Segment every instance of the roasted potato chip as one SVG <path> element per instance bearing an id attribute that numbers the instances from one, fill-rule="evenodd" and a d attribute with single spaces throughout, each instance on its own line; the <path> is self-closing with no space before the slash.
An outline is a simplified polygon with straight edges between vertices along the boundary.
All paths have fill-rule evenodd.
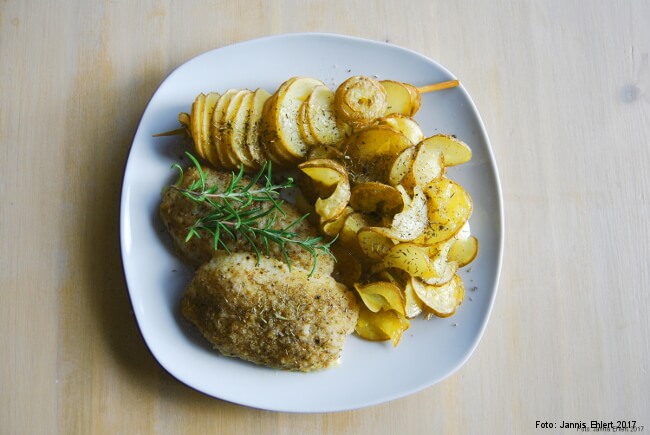
<path id="1" fill-rule="evenodd" d="M 410 170 L 418 148 L 414 145 L 403 150 L 394 161 L 389 171 L 388 184 L 395 186 L 399 185 Z"/>
<path id="2" fill-rule="evenodd" d="M 310 146 L 310 151 L 312 146 L 318 144 L 318 140 L 313 135 L 311 131 L 307 117 L 307 113 L 309 110 L 309 99 L 308 99 L 302 103 L 299 109 L 297 116 L 297 123 L 299 132 L 302 139 L 306 144 Z"/>
<path id="3" fill-rule="evenodd" d="M 364 127 L 385 114 L 387 105 L 386 96 L 386 92 L 383 86 L 376 80 L 366 76 L 353 76 L 344 81 L 336 90 L 334 103 L 335 107 L 336 115 L 340 120 L 351 125 L 355 128 L 359 128 Z"/>
<path id="4" fill-rule="evenodd" d="M 362 228 L 372 226 L 373 222 L 371 221 L 370 217 L 359 212 L 354 212 L 346 216 L 343 225 L 339 233 L 338 241 L 355 255 L 359 255 L 359 260 L 362 261 L 363 252 L 361 248 L 357 234 Z"/>
<path id="5" fill-rule="evenodd" d="M 411 141 L 400 132 L 386 125 L 374 125 L 351 134 L 343 144 L 343 152 L 346 157 L 346 166 L 349 170 L 351 179 L 358 183 L 372 181 L 387 183 L 391 169 L 396 159 L 403 150 L 412 146 Z"/>
<path id="6" fill-rule="evenodd" d="M 429 257 L 429 247 L 421 246 L 408 242 L 403 242 L 395 245 L 389 250 L 383 258 L 382 266 L 386 268 L 395 268 L 400 269 L 406 272 L 411 276 L 425 278 L 434 277 L 438 275 Z"/>
<path id="7" fill-rule="evenodd" d="M 378 119 L 378 125 L 387 125 L 395 129 L 405 135 L 410 140 L 413 145 L 420 143 L 425 137 L 418 123 L 410 117 L 399 114 L 395 114 Z"/>
<path id="8" fill-rule="evenodd" d="M 412 278 L 407 281 L 404 290 L 404 294 L 405 314 L 408 319 L 414 318 L 422 314 L 423 310 L 423 303 L 417 295 L 411 281 L 413 279 L 418 279 L 416 278 Z"/>
<path id="9" fill-rule="evenodd" d="M 396 268 L 402 270 L 411 276 L 419 278 L 428 284 L 433 284 L 440 285 L 450 280 L 458 269 L 457 264 L 448 262 L 446 256 L 446 252 L 437 250 L 430 247 L 417 245 L 409 242 L 403 242 L 397 244 L 390 248 L 382 260 L 382 267 L 387 268 Z"/>
<path id="10" fill-rule="evenodd" d="M 450 167 L 465 163 L 471 160 L 472 154 L 471 148 L 463 142 L 457 139 L 455 136 L 439 134 L 424 139 L 424 142 L 430 147 L 435 150 L 439 150 L 443 155 L 444 161 L 444 165 Z"/>
<path id="11" fill-rule="evenodd" d="M 352 214 L 355 210 L 350 206 L 346 206 L 342 212 L 335 217 L 329 220 L 327 220 L 321 223 L 320 226 L 322 232 L 327 235 L 333 237 L 337 236 L 341 231 L 348 215 Z"/>
<path id="12" fill-rule="evenodd" d="M 397 346 L 404 331 L 408 329 L 410 325 L 409 321 L 405 317 L 394 311 L 381 311 L 374 313 L 365 307 L 361 306 L 357 323 L 355 330 L 358 335 L 366 340 L 375 341 L 385 341 L 390 340 L 393 346 Z"/>
<path id="13" fill-rule="evenodd" d="M 411 96 L 411 102 L 412 110 L 409 116 L 413 117 L 419 110 L 421 105 L 421 92 L 416 87 L 412 85 L 407 83 L 402 83 L 408 90 Z"/>
<path id="14" fill-rule="evenodd" d="M 366 227 L 360 229 L 357 233 L 358 242 L 361 249 L 368 258 L 376 260 L 381 260 L 389 251 L 394 245 L 392 239 L 378 231 L 378 227 Z"/>
<path id="15" fill-rule="evenodd" d="M 434 147 L 428 142 L 422 141 L 417 146 L 414 158 L 409 169 L 401 181 L 401 182 L 407 189 L 412 190 L 417 185 L 422 187 L 426 186 L 434 180 L 444 176 L 444 160 L 442 152 L 438 149 Z"/>
<path id="16" fill-rule="evenodd" d="M 349 129 L 343 124 L 337 121 L 334 106 L 334 92 L 324 85 L 315 87 L 306 103 L 307 107 L 305 114 L 306 121 L 312 137 L 315 139 L 315 143 L 319 143 L 325 145 L 335 145 L 340 143 L 344 140 Z"/>
<path id="17" fill-rule="evenodd" d="M 373 231 L 393 240 L 404 242 L 414 240 L 420 237 L 426 228 L 428 222 L 427 211 L 427 199 L 422 190 L 419 186 L 415 186 L 413 199 L 411 198 L 402 186 L 398 186 L 396 190 L 401 193 L 403 199 L 404 207 L 402 211 L 394 216 L 390 227 L 374 227 Z"/>
<path id="18" fill-rule="evenodd" d="M 303 140 L 298 127 L 298 115 L 301 105 L 310 95 L 315 87 L 325 84 L 322 81 L 308 77 L 294 77 L 284 82 L 275 93 L 268 106 L 265 115 L 269 127 L 263 139 L 271 151 L 270 155 L 280 164 L 297 163 L 304 160 L 307 154 L 309 146 Z"/>
<path id="19" fill-rule="evenodd" d="M 249 151 L 249 149 L 246 144 L 247 127 L 255 96 L 254 92 L 250 91 L 246 91 L 238 107 L 234 108 L 234 112 L 230 115 L 229 123 L 230 127 L 228 137 L 227 145 L 231 151 L 232 158 L 238 163 L 237 168 L 241 163 L 248 169 L 254 169 L 257 165 Z"/>
<path id="20" fill-rule="evenodd" d="M 429 255 L 431 266 L 435 271 L 434 275 L 421 277 L 424 282 L 431 285 L 443 285 L 453 278 L 454 274 L 458 271 L 459 267 L 457 261 L 449 261 L 448 254 L 452 242 L 448 241 L 434 245 L 429 246 Z"/>
<path id="21" fill-rule="evenodd" d="M 271 94 L 263 89 L 259 88 L 254 91 L 254 97 L 250 107 L 250 112 L 246 128 L 246 133 L 245 144 L 255 164 L 255 169 L 261 168 L 266 159 L 263 151 L 259 143 L 259 139 L 262 115 L 265 102 L 271 97 Z"/>
<path id="22" fill-rule="evenodd" d="M 415 292 L 424 305 L 425 310 L 434 314 L 439 317 L 448 317 L 455 313 L 456 309 L 463 302 L 464 296 L 464 285 L 459 275 L 455 275 L 452 279 L 445 284 L 440 286 L 428 285 L 415 277 L 411 282 Z"/>
<path id="23" fill-rule="evenodd" d="M 315 210 L 321 218 L 322 222 L 328 221 L 334 219 L 345 209 L 350 199 L 351 191 L 346 169 L 334 160 L 326 159 L 319 159 L 304 162 L 297 167 L 315 182 L 317 186 L 321 186 L 319 197 L 316 201 L 315 206 Z"/>
<path id="24" fill-rule="evenodd" d="M 209 151 L 209 160 L 219 167 L 229 169 L 235 169 L 235 162 L 231 160 L 225 145 L 226 141 L 226 135 L 228 131 L 228 123 L 226 116 L 228 108 L 233 97 L 241 91 L 236 89 L 229 89 L 220 96 L 218 100 L 212 116 L 211 127 L 212 143 L 213 145 Z"/>
<path id="25" fill-rule="evenodd" d="M 201 93 L 195 99 L 192 105 L 191 111 L 189 119 L 190 123 L 188 129 L 193 140 L 196 152 L 202 157 L 206 158 L 206 145 L 207 137 L 204 137 L 203 128 L 203 116 L 205 112 L 205 101 L 206 97 L 205 94 Z"/>
<path id="26" fill-rule="evenodd" d="M 391 80 L 384 80 L 380 81 L 386 92 L 386 99 L 387 105 L 385 113 L 387 115 L 396 113 L 408 116 L 412 116 L 413 107 L 411 95 L 408 88 L 403 83 Z"/>
<path id="27" fill-rule="evenodd" d="M 441 178 L 434 181 L 425 187 L 424 191 L 427 196 L 428 220 L 428 224 L 423 233 L 414 241 L 419 244 L 432 245 L 448 240 L 459 232 L 468 220 L 472 211 L 472 203 L 471 198 L 464 188 L 457 183 L 447 178 Z"/>
<path id="28" fill-rule="evenodd" d="M 459 267 L 464 267 L 473 261 L 477 257 L 479 246 L 478 238 L 471 236 L 470 237 L 457 239 L 453 241 L 447 255 L 448 261 L 457 263 Z"/>
<path id="29" fill-rule="evenodd" d="M 366 213 L 377 213 L 383 215 L 393 215 L 404 208 L 404 201 L 402 196 L 397 189 L 384 183 L 372 182 L 356 184 L 351 191 L 350 206 L 358 211 Z"/>
<path id="30" fill-rule="evenodd" d="M 355 283 L 354 287 L 367 308 L 372 312 L 376 313 L 382 310 L 386 311 L 393 310 L 405 316 L 404 298 L 401 289 L 393 283 L 384 281 L 379 281 L 363 285 Z"/>

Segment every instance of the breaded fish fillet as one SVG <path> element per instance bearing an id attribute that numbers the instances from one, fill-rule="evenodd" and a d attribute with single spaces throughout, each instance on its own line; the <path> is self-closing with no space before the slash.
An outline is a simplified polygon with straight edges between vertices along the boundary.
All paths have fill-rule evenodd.
<path id="1" fill-rule="evenodd" d="M 182 299 L 182 312 L 223 355 L 238 357 L 256 363 L 280 369 L 299 371 L 308 371 L 330 367 L 338 363 L 347 336 L 353 332 L 358 316 L 358 308 L 354 294 L 343 285 L 338 283 L 330 275 L 316 274 L 310 276 L 307 270 L 292 267 L 291 272 L 285 263 L 277 259 L 262 257 L 258 259 L 249 253 L 218 254 L 198 269 Z"/>
<path id="2" fill-rule="evenodd" d="M 200 217 L 208 213 L 206 206 L 198 204 L 187 198 L 174 188 L 169 188 L 164 192 L 160 208 L 160 216 L 172 239 L 175 248 L 180 257 L 189 263 L 197 267 L 210 259 L 215 252 L 212 235 L 202 231 L 200 238 L 194 237 L 186 242 L 188 228 Z M 296 244 L 288 243 L 285 247 L 292 266 L 301 267 L 311 271 L 313 259 L 309 253 Z M 301 214 L 289 203 L 284 203 L 282 207 L 284 214 L 276 213 L 277 221 L 270 227 L 276 229 L 285 228 L 300 218 Z M 214 170 L 207 167 L 203 169 L 206 174 L 206 186 L 219 186 L 225 190 L 231 180 L 232 174 Z M 290 229 L 303 237 L 318 236 L 317 230 L 311 226 L 305 219 Z M 320 254 L 318 258 L 317 265 L 317 271 L 321 273 L 330 274 L 334 266 L 334 260 L 329 256 Z M 224 238 L 231 252 L 252 252 L 250 247 L 244 239 L 235 240 Z M 195 167 L 191 167 L 185 173 L 179 188 L 186 188 L 200 177 Z M 270 257 L 282 260 L 284 258 L 278 246 L 270 243 Z M 246 184 L 251 180 L 245 177 L 242 181 Z M 264 225 L 266 221 L 261 221 L 259 225 Z M 268 208 L 271 204 L 262 204 Z"/>

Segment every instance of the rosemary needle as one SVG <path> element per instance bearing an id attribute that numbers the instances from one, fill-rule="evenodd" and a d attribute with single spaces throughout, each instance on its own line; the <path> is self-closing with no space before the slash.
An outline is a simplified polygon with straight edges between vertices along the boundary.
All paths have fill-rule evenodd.
<path id="1" fill-rule="evenodd" d="M 188 229 L 186 242 L 195 237 L 200 238 L 203 231 L 212 237 L 214 249 L 222 248 L 227 252 L 231 252 L 225 239 L 235 240 L 244 239 L 259 258 L 263 254 L 268 256 L 270 252 L 270 244 L 277 244 L 286 263 L 291 269 L 291 262 L 286 248 L 287 244 L 295 244 L 308 252 L 313 258 L 310 276 L 316 268 L 319 253 L 332 256 L 330 248 L 333 241 L 324 244 L 322 236 L 302 236 L 295 231 L 295 227 L 309 215 L 304 215 L 283 228 L 275 228 L 278 214 L 286 215 L 281 205 L 285 202 L 280 197 L 280 191 L 296 186 L 291 177 L 281 184 L 274 184 L 272 180 L 272 166 L 270 162 L 265 163 L 258 173 L 248 181 L 244 177 L 244 169 L 242 165 L 237 173 L 232 173 L 231 180 L 225 188 L 220 191 L 220 186 L 209 186 L 206 173 L 193 155 L 185 152 L 194 166 L 199 177 L 185 188 L 180 187 L 184 177 L 184 170 L 178 163 L 172 166 L 179 171 L 179 178 L 172 187 L 190 200 L 207 208 L 206 214 L 199 217 Z"/>

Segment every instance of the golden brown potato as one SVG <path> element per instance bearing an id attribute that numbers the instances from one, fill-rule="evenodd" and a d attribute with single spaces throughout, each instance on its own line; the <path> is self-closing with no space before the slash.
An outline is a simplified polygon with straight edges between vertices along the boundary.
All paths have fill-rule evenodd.
<path id="1" fill-rule="evenodd" d="M 393 310 L 400 314 L 405 315 L 404 297 L 400 288 L 394 283 L 383 281 L 378 281 L 363 285 L 356 282 L 354 286 L 362 301 L 369 310 L 375 313 L 382 311 Z"/>
<path id="2" fill-rule="evenodd" d="M 358 183 L 372 181 L 387 183 L 389 178 L 390 170 L 400 153 L 413 145 L 409 139 L 400 132 L 391 127 L 384 125 L 374 125 L 353 133 L 345 142 L 342 149 L 346 157 L 345 162 L 352 180 Z"/>
<path id="3" fill-rule="evenodd" d="M 460 231 L 468 220 L 472 212 L 472 202 L 471 198 L 465 189 L 457 183 L 447 178 L 440 178 L 429 184 L 424 190 L 427 197 L 428 219 L 428 224 L 425 230 L 414 242 L 421 244 L 433 245 L 450 239 Z"/>
<path id="4" fill-rule="evenodd" d="M 324 85 L 321 85 L 314 88 L 310 96 L 302 105 L 306 105 L 305 116 L 307 125 L 310 133 L 314 140 L 314 143 L 333 146 L 342 142 L 345 138 L 349 130 L 344 124 L 337 120 L 334 105 L 334 92 Z"/>
<path id="5" fill-rule="evenodd" d="M 384 115 L 387 107 L 386 92 L 383 86 L 376 80 L 366 76 L 354 76 L 349 78 L 339 85 L 335 92 L 335 99 L 334 104 L 337 117 L 343 122 L 350 124 L 355 128 L 360 128 L 368 125 L 376 119 Z"/>
<path id="6" fill-rule="evenodd" d="M 393 114 L 395 113 L 405 115 L 411 117 L 413 110 L 413 105 L 411 99 L 411 94 L 408 89 L 403 83 L 391 80 L 383 80 L 379 82 L 384 88 L 386 92 L 387 107 L 386 108 L 385 115 Z"/>
<path id="7" fill-rule="evenodd" d="M 285 167 L 289 167 L 305 160 L 309 147 L 303 140 L 298 127 L 298 115 L 301 106 L 308 98 L 316 87 L 325 84 L 319 80 L 307 77 L 293 77 L 283 83 L 266 105 L 264 117 L 266 123 L 262 140 L 268 155 L 274 162 Z"/>
<path id="8" fill-rule="evenodd" d="M 464 287 L 462 279 L 458 275 L 454 275 L 453 278 L 443 285 L 429 285 L 415 278 L 412 281 L 413 288 L 418 297 L 422 301 L 425 310 L 434 314 L 439 317 L 448 317 L 455 313 L 458 306 L 463 302 L 464 296 Z"/>
<path id="9" fill-rule="evenodd" d="M 309 160 L 298 165 L 298 168 L 310 178 L 314 183 L 319 194 L 319 198 L 315 201 L 315 211 L 321 218 L 321 222 L 325 222 L 334 219 L 343 212 L 349 201 L 351 193 L 350 186 L 346 169 L 342 165 L 335 161 L 330 159 L 320 159 L 316 160 Z"/>
<path id="10" fill-rule="evenodd" d="M 395 129 L 405 135 L 410 140 L 413 145 L 420 143 L 425 138 L 424 134 L 419 125 L 414 119 L 404 115 L 398 114 L 392 114 L 378 119 L 376 124 L 383 125 L 387 125 Z"/>
<path id="11" fill-rule="evenodd" d="M 437 148 L 432 146 L 431 142 L 423 141 L 417 145 L 415 155 L 411 162 L 411 165 L 402 179 L 401 184 L 411 192 L 416 185 L 424 188 L 434 180 L 444 176 L 444 158 L 442 152 Z"/>
<path id="12" fill-rule="evenodd" d="M 478 253 L 479 245 L 478 239 L 474 236 L 469 236 L 471 237 L 454 240 L 447 255 L 448 261 L 453 261 L 457 263 L 459 267 L 464 267 L 473 261 L 476 257 Z"/>
<path id="13" fill-rule="evenodd" d="M 431 149 L 440 151 L 443 154 L 445 166 L 454 166 L 468 162 L 472 156 L 472 149 L 466 144 L 453 136 L 449 135 L 438 134 L 425 139 L 424 141 Z"/>
<path id="14" fill-rule="evenodd" d="M 385 311 L 381 311 L 374 313 L 364 306 L 360 306 L 359 315 L 355 330 L 358 335 L 366 340 L 375 341 L 383 341 L 390 340 L 394 347 L 398 345 L 404 331 L 408 329 L 410 325 L 409 321 L 403 316 L 393 310 Z"/>
<path id="15" fill-rule="evenodd" d="M 404 201 L 402 196 L 397 189 L 387 184 L 375 182 L 368 182 L 355 185 L 352 189 L 349 203 L 352 208 L 363 213 L 373 213 L 382 216 L 391 217 L 404 208 Z"/>
<path id="16" fill-rule="evenodd" d="M 271 97 L 271 94 L 263 89 L 259 88 L 254 91 L 254 97 L 250 107 L 250 113 L 247 122 L 245 144 L 252 159 L 255 164 L 253 169 L 257 170 L 263 166 L 267 159 L 260 145 L 259 140 L 263 110 L 265 102 Z"/>

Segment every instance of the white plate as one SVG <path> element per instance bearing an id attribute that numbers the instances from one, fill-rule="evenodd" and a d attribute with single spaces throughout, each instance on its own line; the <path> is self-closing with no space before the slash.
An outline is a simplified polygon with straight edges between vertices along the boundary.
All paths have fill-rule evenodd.
<path id="1" fill-rule="evenodd" d="M 174 256 L 157 214 L 161 189 L 177 176 L 169 167 L 182 156 L 183 142 L 175 137 L 153 138 L 152 134 L 177 128 L 177 113 L 188 111 L 195 96 L 200 92 L 262 87 L 272 93 L 287 77 L 303 75 L 320 78 L 333 88 L 350 75 L 368 75 L 422 85 L 453 79 L 453 75 L 437 63 L 411 51 L 389 44 L 329 34 L 288 34 L 249 41 L 207 52 L 180 66 L 163 82 L 150 101 L 136 133 L 125 171 L 121 203 L 121 240 L 124 271 L 134 311 L 145 341 L 160 364 L 174 377 L 201 392 L 228 401 L 262 409 L 293 412 L 328 412 L 355 409 L 403 397 L 439 382 L 461 367 L 475 349 L 486 326 L 495 297 L 502 258 L 503 234 L 502 202 L 498 175 L 487 135 L 475 106 L 463 87 L 423 95 L 421 111 L 415 116 L 427 136 L 439 133 L 454 134 L 472 147 L 474 156 L 470 163 L 449 170 L 448 175 L 466 187 L 474 201 L 474 211 L 470 220 L 472 232 L 480 239 L 480 253 L 469 269 L 462 272 L 467 289 L 465 302 L 450 319 L 415 320 L 396 349 L 387 343 L 366 342 L 352 335 L 348 340 L 340 367 L 309 374 L 278 371 L 218 355 L 180 315 L 178 307 L 180 296 L 193 273 Z"/>

